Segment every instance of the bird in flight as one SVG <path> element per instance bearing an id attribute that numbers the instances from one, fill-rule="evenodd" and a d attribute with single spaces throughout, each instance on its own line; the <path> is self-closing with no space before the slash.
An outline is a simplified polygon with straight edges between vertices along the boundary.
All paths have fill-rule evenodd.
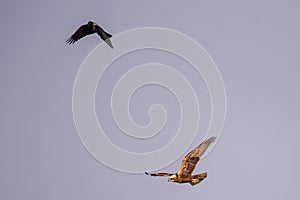
<path id="1" fill-rule="evenodd" d="M 172 182 L 181 183 L 189 183 L 193 186 L 199 183 L 207 177 L 207 172 L 195 175 L 192 175 L 192 173 L 201 156 L 203 155 L 211 143 L 213 143 L 216 139 L 216 137 L 209 137 L 211 138 L 205 140 L 198 146 L 189 153 L 183 158 L 181 166 L 179 170 L 176 174 L 164 173 L 156 173 L 152 174 L 145 172 L 146 175 L 154 176 L 165 176 L 169 177 L 168 181 Z"/>
<path id="2" fill-rule="evenodd" d="M 100 38 L 106 42 L 112 49 L 113 47 L 113 46 L 109 38 L 113 37 L 112 36 L 112 35 L 106 32 L 96 23 L 92 21 L 89 21 L 87 24 L 81 25 L 71 37 L 66 40 L 67 45 L 68 44 L 72 44 L 79 40 L 80 39 L 88 35 L 96 33 L 100 36 Z"/>

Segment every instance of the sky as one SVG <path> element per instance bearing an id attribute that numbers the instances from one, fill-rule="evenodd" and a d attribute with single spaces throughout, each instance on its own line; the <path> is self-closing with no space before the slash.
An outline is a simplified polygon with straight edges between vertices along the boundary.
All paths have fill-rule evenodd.
<path id="1" fill-rule="evenodd" d="M 299 13 L 300 3 L 296 1 L 206 1 L 192 1 L 188 3 L 180 1 L 139 1 L 135 0 L 119 1 L 30 1 L 2 1 L 0 8 L 1 42 L 0 51 L 0 85 L 1 89 L 0 108 L 1 112 L 0 141 L 0 199 L 92 199 L 142 199 L 171 198 L 175 199 L 190 198 L 213 199 L 225 198 L 238 199 L 299 199 L 300 174 L 296 172 L 300 168 L 299 151 L 300 92 L 299 65 L 300 40 Z M 70 47 L 64 42 L 79 26 L 90 20 L 94 20 L 110 33 L 115 35 L 127 30 L 144 27 L 160 27 L 172 29 L 190 36 L 205 48 L 220 70 L 226 90 L 227 100 L 226 122 L 221 135 L 212 152 L 197 165 L 195 173 L 208 172 L 208 178 L 194 187 L 187 184 L 182 185 L 168 182 L 163 178 L 153 178 L 140 173 L 136 174 L 120 172 L 104 165 L 97 160 L 86 150 L 79 137 L 74 123 L 72 109 L 72 92 L 77 72 L 86 57 L 101 41 L 97 36 L 89 36 Z M 201 77 L 196 77 L 191 66 L 174 55 L 154 50 L 141 50 L 124 56 L 111 65 L 97 88 L 96 101 L 96 108 L 98 119 L 105 129 L 112 133 L 106 136 L 116 144 L 131 151 L 150 151 L 162 146 L 172 138 L 180 120 L 177 99 L 166 89 L 153 85 L 147 86 L 133 94 L 130 104 L 130 111 L 137 124 L 147 124 L 149 120 L 147 113 L 148 107 L 158 102 L 164 105 L 169 117 L 162 132 L 150 140 L 136 140 L 123 134 L 114 123 L 109 105 L 111 91 L 114 81 L 134 65 L 150 62 L 162 62 L 174 67 L 187 77 L 195 87 L 200 100 L 201 120 L 199 132 L 189 150 L 202 141 L 210 119 L 209 95 Z M 176 172 L 182 162 L 178 160 L 160 171 Z"/>

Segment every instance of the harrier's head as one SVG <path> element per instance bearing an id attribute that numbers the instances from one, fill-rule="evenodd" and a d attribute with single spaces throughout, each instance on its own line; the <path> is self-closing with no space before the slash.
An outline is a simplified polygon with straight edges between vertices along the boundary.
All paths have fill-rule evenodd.
<path id="1" fill-rule="evenodd" d="M 171 175 L 168 180 L 170 182 L 176 182 L 178 180 L 178 176 L 177 173 L 172 175 Z"/>

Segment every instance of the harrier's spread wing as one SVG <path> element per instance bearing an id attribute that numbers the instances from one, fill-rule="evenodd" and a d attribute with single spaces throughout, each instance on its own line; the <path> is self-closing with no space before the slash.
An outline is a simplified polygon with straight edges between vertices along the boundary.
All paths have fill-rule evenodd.
<path id="1" fill-rule="evenodd" d="M 200 158 L 205 152 L 209 146 L 209 145 L 215 141 L 216 137 L 212 137 L 208 139 L 207 139 L 204 141 L 197 147 L 185 156 L 183 160 L 182 159 L 182 164 L 178 173 L 179 176 L 189 176 L 193 171 Z"/>
<path id="2" fill-rule="evenodd" d="M 152 174 L 145 172 L 146 175 L 155 176 L 171 176 L 174 174 L 166 173 L 160 173 Z"/>
<path id="3" fill-rule="evenodd" d="M 66 43 L 71 44 L 75 43 L 75 42 L 84 37 L 87 35 L 94 33 L 94 31 L 86 24 L 81 26 L 76 30 L 76 31 L 70 38 L 66 40 Z"/>

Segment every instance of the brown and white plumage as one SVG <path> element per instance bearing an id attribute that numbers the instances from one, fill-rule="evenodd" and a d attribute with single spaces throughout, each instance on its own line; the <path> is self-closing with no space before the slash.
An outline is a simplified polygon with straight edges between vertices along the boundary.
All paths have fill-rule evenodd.
<path id="1" fill-rule="evenodd" d="M 164 173 L 162 173 L 150 174 L 146 172 L 147 175 L 156 176 L 167 176 L 169 177 L 168 181 L 179 183 L 190 183 L 191 185 L 195 185 L 199 183 L 204 179 L 207 177 L 207 173 L 198 174 L 196 175 L 192 175 L 192 173 L 195 168 L 201 157 L 205 152 L 211 143 L 213 143 L 216 139 L 216 137 L 209 137 L 211 138 L 205 140 L 198 146 L 190 152 L 183 158 L 181 166 L 179 170 L 176 174 Z"/>
<path id="2" fill-rule="evenodd" d="M 150 174 L 147 172 L 145 172 L 146 175 L 155 176 L 168 176 L 168 177 L 172 175 L 174 174 L 166 173 L 162 173 Z"/>
<path id="3" fill-rule="evenodd" d="M 66 40 L 67 45 L 68 44 L 72 44 L 84 37 L 91 34 L 97 33 L 100 37 L 103 40 L 112 48 L 113 48 L 112 44 L 109 38 L 113 37 L 112 36 L 112 35 L 104 31 L 97 23 L 90 21 L 88 23 L 80 26 L 71 37 Z"/>

